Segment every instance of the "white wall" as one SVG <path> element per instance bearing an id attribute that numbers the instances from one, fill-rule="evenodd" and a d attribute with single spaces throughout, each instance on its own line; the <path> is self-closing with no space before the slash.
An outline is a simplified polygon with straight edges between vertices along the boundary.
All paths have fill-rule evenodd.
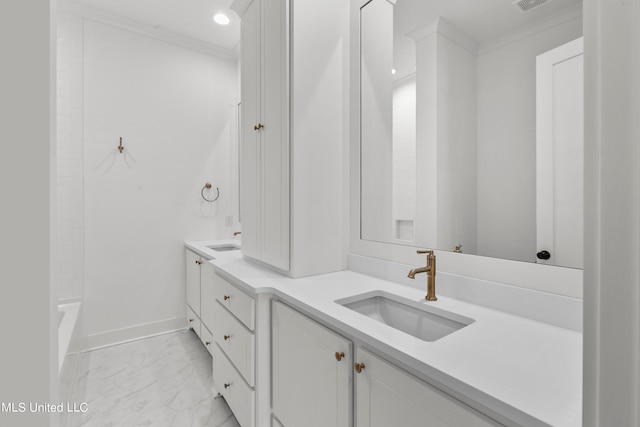
<path id="1" fill-rule="evenodd" d="M 12 1 L 0 3 L 0 48 L 3 60 L 2 77 L 0 83 L 0 126 L 2 130 L 3 146 L 0 161 L 0 193 L 2 197 L 2 220 L 0 224 L 2 243 L 0 250 L 0 319 L 2 342 L 2 352 L 0 368 L 0 402 L 18 404 L 22 402 L 56 402 L 58 382 L 56 289 L 53 285 L 52 257 L 55 235 L 51 220 L 55 197 L 55 175 L 51 173 L 51 153 L 55 154 L 55 103 L 55 45 L 51 46 L 51 39 L 55 37 L 55 11 L 50 8 L 56 3 Z M 9 413 L 0 411 L 0 425 L 22 427 L 57 426 L 56 416 L 45 413 Z"/>
<path id="2" fill-rule="evenodd" d="M 485 256 L 530 261 L 535 261 L 536 247 L 536 172 L 535 166 L 536 146 L 536 117 L 535 106 L 536 56 L 582 35 L 582 18 L 577 17 L 544 31 L 535 33 L 483 53 L 479 54 L 477 59 L 478 161 L 478 208 L 477 212 L 478 230 L 478 252 Z"/>
<path id="3" fill-rule="evenodd" d="M 82 42 L 83 20 L 80 16 L 62 15 L 58 16 L 57 31 L 58 35 L 57 46 L 57 165 L 56 171 L 57 181 L 57 214 L 56 229 L 58 237 L 55 248 L 56 280 L 58 288 L 58 296 L 60 300 L 82 298 L 84 265 L 83 244 L 84 237 L 83 232 L 84 213 L 83 206 L 83 141 L 82 137 L 83 93 L 82 66 L 83 47 Z"/>
<path id="4" fill-rule="evenodd" d="M 184 326 L 185 303 L 183 241 L 231 237 L 236 226 L 225 226 L 225 216 L 233 214 L 238 200 L 231 195 L 238 183 L 230 179 L 237 151 L 230 146 L 236 137 L 237 71 L 236 63 L 87 19 L 84 23 L 83 43 L 84 47 L 84 145 L 84 316 L 89 348 Z M 214 203 L 204 202 L 199 194 L 206 181 L 220 188 L 220 199 Z M 116 148 L 121 136 L 125 150 L 121 155 Z"/>

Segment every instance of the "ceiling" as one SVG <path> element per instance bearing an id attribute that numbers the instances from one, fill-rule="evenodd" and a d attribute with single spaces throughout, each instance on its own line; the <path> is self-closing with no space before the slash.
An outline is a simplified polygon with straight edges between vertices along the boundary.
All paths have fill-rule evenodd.
<path id="1" fill-rule="evenodd" d="M 485 42 L 533 23 L 577 4 L 581 4 L 581 0 L 549 0 L 543 5 L 526 13 L 522 13 L 512 5 L 513 0 L 397 0 L 395 24 L 396 28 L 405 34 L 436 21 L 438 17 L 442 17 L 479 43 Z M 240 20 L 237 14 L 228 8 L 234 0 L 72 0 L 78 3 L 167 31 L 175 33 L 231 51 L 236 48 L 240 40 Z M 232 20 L 228 26 L 221 26 L 213 22 L 212 17 L 216 12 L 224 12 Z"/>
<path id="2" fill-rule="evenodd" d="M 525 13 L 523 13 L 512 4 L 514 0 L 397 0 L 396 8 L 399 20 L 393 22 L 407 32 L 434 23 L 440 16 L 466 34 L 480 43 L 486 42 L 504 34 L 534 23 L 573 6 L 581 4 L 583 0 L 549 0 L 542 5 Z"/>
<path id="3" fill-rule="evenodd" d="M 238 45 L 240 38 L 240 20 L 237 14 L 228 9 L 233 0 L 75 0 L 75 2 L 84 5 L 167 31 L 175 33 L 225 49 L 232 50 Z M 231 20 L 230 24 L 223 26 L 214 23 L 212 19 L 213 15 L 219 12 L 224 12 Z"/>

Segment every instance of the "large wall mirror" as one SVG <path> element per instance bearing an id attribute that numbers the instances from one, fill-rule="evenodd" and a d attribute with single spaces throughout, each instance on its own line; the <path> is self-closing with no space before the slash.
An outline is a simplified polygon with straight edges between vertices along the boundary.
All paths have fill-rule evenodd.
<path id="1" fill-rule="evenodd" d="M 360 238 L 364 240 L 424 247 L 513 260 L 582 268 L 583 186 L 583 104 L 582 7 L 581 0 L 427 0 L 371 0 L 360 9 Z"/>

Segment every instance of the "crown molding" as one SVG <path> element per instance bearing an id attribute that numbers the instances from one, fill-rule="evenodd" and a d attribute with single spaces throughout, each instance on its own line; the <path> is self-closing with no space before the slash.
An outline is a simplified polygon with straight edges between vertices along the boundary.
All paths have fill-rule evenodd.
<path id="1" fill-rule="evenodd" d="M 481 43 L 478 50 L 478 55 L 482 55 L 519 41 L 523 39 L 565 23 L 572 20 L 577 19 L 582 17 L 582 4 L 578 4 L 556 13 L 542 20 L 523 27 L 511 32 L 506 33 L 491 40 Z"/>

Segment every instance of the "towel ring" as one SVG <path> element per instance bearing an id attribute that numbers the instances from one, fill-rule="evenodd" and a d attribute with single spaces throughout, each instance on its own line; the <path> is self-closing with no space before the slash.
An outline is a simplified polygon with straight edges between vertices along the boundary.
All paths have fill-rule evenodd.
<path id="1" fill-rule="evenodd" d="M 204 200 L 208 202 L 213 202 L 217 201 L 220 195 L 219 189 L 220 188 L 216 187 L 217 196 L 213 199 L 209 199 L 205 196 L 204 191 L 205 193 L 205 189 L 209 189 L 213 187 L 212 186 L 211 183 L 207 182 L 203 187 L 201 191 L 201 195 Z"/>

